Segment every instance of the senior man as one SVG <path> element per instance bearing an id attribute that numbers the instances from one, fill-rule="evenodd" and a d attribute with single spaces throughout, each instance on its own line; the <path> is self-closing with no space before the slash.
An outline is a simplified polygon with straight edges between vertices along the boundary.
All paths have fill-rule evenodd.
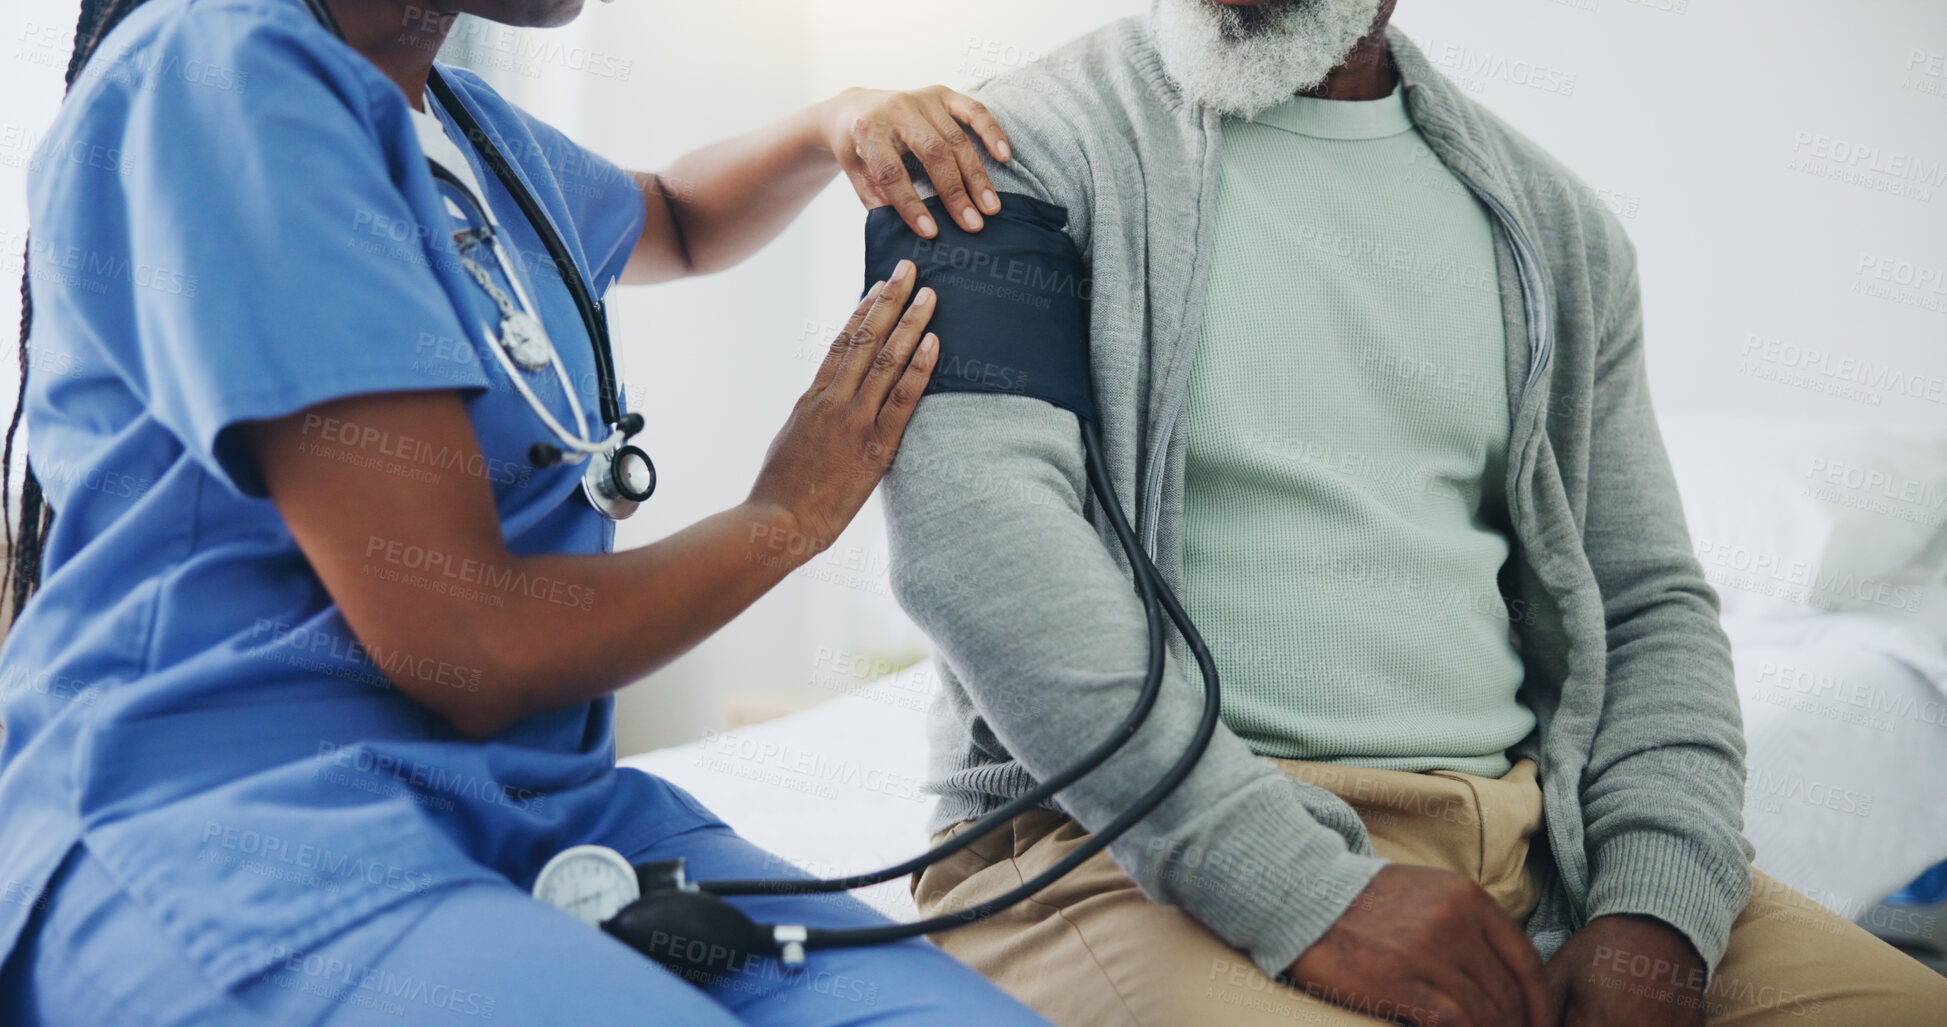
<path id="1" fill-rule="evenodd" d="M 1725 1024 L 1938 1022 L 1947 987 L 1917 963 L 1752 869 L 1740 825 L 1744 752 L 1729 648 L 1690 543 L 1647 393 L 1636 255 L 1617 221 L 1574 176 L 1444 78 L 1390 22 L 1393 0 L 1158 0 L 1149 17 L 1116 22 L 978 91 L 1012 137 L 1012 159 L 987 166 L 995 186 L 1059 206 L 1090 271 L 1091 366 L 1111 476 L 1142 540 L 1210 643 L 1223 679 L 1223 727 L 1188 781 L 1134 831 L 1031 902 L 937 940 L 1059 1023 Z M 955 391 L 923 402 L 886 484 L 897 596 L 935 641 L 945 686 L 931 724 L 937 840 L 1026 790 L 1097 739 L 1133 704 L 1144 675 L 1145 616 L 1088 500 L 1075 416 L 1025 396 Z M 914 881 L 924 913 L 964 908 L 1013 887 L 1071 851 L 1159 779 L 1191 735 L 1199 700 L 1177 646 L 1152 720 L 1105 768 Z"/>

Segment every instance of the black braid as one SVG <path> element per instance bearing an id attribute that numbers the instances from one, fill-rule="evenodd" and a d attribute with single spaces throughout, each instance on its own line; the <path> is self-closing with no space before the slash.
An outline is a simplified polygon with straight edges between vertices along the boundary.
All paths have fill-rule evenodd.
<path id="1" fill-rule="evenodd" d="M 20 292 L 22 309 L 19 352 L 20 385 L 15 408 L 5 434 L 4 448 L 0 450 L 0 475 L 5 475 L 4 484 L 0 484 L 0 522 L 4 522 L 6 537 L 13 541 L 12 550 L 4 574 L 0 576 L 0 586 L 11 586 L 13 615 L 16 619 L 38 579 L 39 558 L 45 541 L 29 525 L 39 528 L 41 500 L 40 486 L 30 467 L 26 469 L 21 498 L 22 527 L 18 536 L 14 533 L 11 506 L 5 493 L 10 487 L 15 437 L 22 419 L 29 362 L 28 336 L 32 319 L 31 296 L 26 268 L 28 253 L 23 251 L 23 273 Z"/>
<path id="2" fill-rule="evenodd" d="M 20 498 L 20 528 L 15 534 L 10 497 L 15 438 L 23 418 L 30 359 L 29 339 L 32 321 L 30 243 L 23 253 L 19 347 L 19 389 L 0 455 L 0 522 L 12 543 L 10 557 L 0 580 L 0 592 L 11 592 L 14 620 L 18 618 L 30 596 L 39 585 L 42 557 L 55 512 L 47 503 L 28 456 Z M 82 0 L 71 56 L 65 75 L 65 87 L 69 90 L 102 41 L 142 0 Z"/>

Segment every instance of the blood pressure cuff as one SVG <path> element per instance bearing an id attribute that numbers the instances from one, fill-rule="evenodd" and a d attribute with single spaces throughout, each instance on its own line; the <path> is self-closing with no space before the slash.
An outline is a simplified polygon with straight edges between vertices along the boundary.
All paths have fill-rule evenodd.
<path id="1" fill-rule="evenodd" d="M 865 231 L 865 283 L 887 280 L 900 259 L 912 259 L 918 271 L 917 287 L 933 287 L 938 297 L 927 329 L 939 337 L 940 355 L 926 392 L 986 392 L 1039 398 L 1091 421 L 1095 420 L 1088 347 L 1088 299 L 1091 286 L 1078 249 L 1065 231 L 1066 209 L 1023 194 L 1000 193 L 1001 212 L 986 217 L 982 232 L 968 233 L 947 216 L 938 196 L 925 201 L 940 232 L 935 239 L 923 239 L 906 226 L 891 205 L 869 211 Z"/>

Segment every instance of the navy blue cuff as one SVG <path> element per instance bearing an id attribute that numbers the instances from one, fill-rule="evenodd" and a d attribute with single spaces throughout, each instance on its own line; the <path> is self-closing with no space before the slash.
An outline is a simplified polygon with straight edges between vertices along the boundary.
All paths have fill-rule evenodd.
<path id="1" fill-rule="evenodd" d="M 900 259 L 912 259 L 918 270 L 917 287 L 932 287 L 939 296 L 928 328 L 940 338 L 940 357 L 926 392 L 987 392 L 1039 398 L 1091 421 L 1095 420 L 1088 349 L 1088 303 L 1091 281 L 1073 240 L 1064 230 L 1067 220 L 1066 209 L 1024 194 L 1000 192 L 1001 212 L 986 217 L 982 232 L 968 233 L 946 215 L 938 196 L 924 201 L 940 230 L 936 239 L 923 239 L 906 226 L 891 205 L 869 211 L 865 227 L 865 284 L 887 279 Z"/>

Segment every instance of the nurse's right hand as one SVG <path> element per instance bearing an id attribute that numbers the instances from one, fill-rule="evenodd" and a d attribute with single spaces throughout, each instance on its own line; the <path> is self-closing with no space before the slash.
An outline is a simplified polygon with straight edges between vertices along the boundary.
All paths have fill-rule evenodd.
<path id="1" fill-rule="evenodd" d="M 868 292 L 828 351 L 809 390 L 797 401 L 788 420 L 774 439 L 749 497 L 752 503 L 773 507 L 789 515 L 793 528 L 791 552 L 807 557 L 829 547 L 860 509 L 891 464 L 906 427 L 931 376 L 938 357 L 938 337 L 922 333 L 934 309 L 935 295 L 930 288 L 913 293 L 917 275 L 912 261 L 901 261 L 890 278 Z"/>

